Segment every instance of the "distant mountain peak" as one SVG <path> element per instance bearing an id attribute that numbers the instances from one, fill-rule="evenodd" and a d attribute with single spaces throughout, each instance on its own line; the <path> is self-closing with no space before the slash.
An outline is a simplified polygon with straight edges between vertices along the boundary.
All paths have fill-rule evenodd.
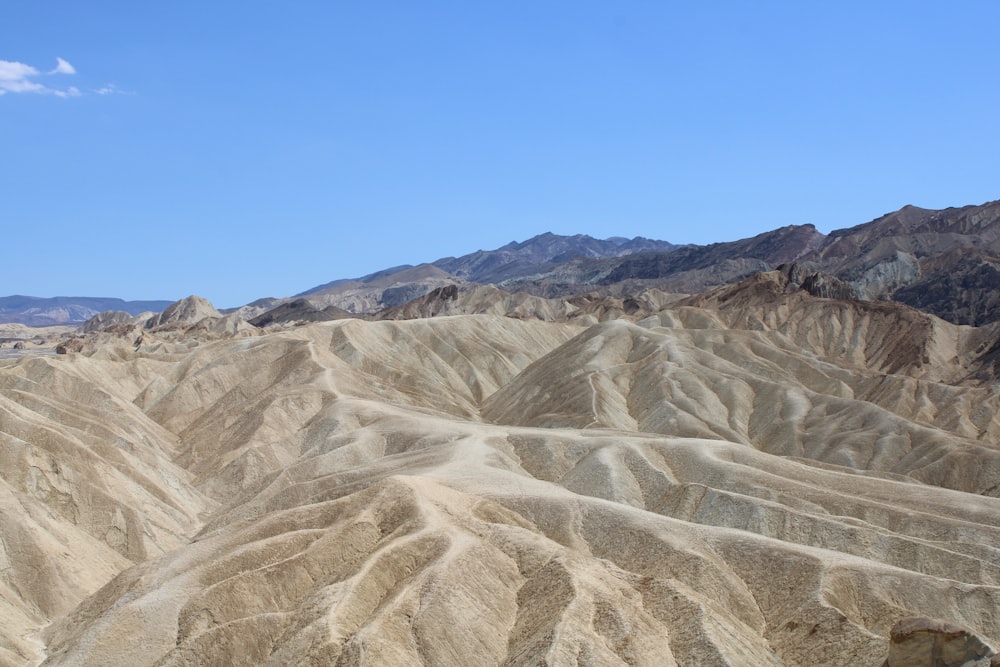
<path id="1" fill-rule="evenodd" d="M 61 296 L 48 298 L 19 295 L 0 297 L 0 323 L 14 322 L 35 326 L 81 324 L 99 313 L 107 311 L 122 311 L 134 316 L 149 311 L 159 311 L 170 305 L 170 301 L 126 301 L 118 298 L 102 297 L 75 297 Z"/>
<path id="2" fill-rule="evenodd" d="M 196 295 L 191 295 L 185 298 L 173 303 L 146 323 L 146 328 L 152 328 L 172 324 L 192 324 L 208 317 L 223 317 L 208 300 Z"/>
<path id="3" fill-rule="evenodd" d="M 581 257 L 597 259 L 614 257 L 647 251 L 668 251 L 677 247 L 670 243 L 636 237 L 630 240 L 623 237 L 613 237 L 609 239 L 598 239 L 585 234 L 561 235 L 548 231 L 520 242 L 512 242 L 493 251 L 479 251 L 460 257 L 441 258 L 433 264 L 462 279 L 483 283 L 496 283 L 528 273 L 548 270 L 556 265 Z"/>

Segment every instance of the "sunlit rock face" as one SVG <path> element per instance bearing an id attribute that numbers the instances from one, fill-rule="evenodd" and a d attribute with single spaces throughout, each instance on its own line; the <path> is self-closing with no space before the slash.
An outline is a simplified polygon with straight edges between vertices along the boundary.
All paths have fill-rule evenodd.
<path id="1" fill-rule="evenodd" d="M 878 665 L 953 647 L 917 632 L 894 644 L 893 626 L 905 617 L 940 618 L 967 631 L 966 649 L 996 645 L 1000 634 L 1000 391 L 991 378 L 1000 330 L 954 325 L 899 304 L 820 298 L 792 283 L 785 272 L 768 272 L 696 297 L 646 296 L 548 300 L 456 287 L 396 310 L 383 322 L 348 319 L 257 328 L 195 306 L 153 329 L 134 324 L 78 335 L 79 345 L 58 356 L 23 355 L 0 362 L 0 665 L 426 664 L 445 665 Z"/>

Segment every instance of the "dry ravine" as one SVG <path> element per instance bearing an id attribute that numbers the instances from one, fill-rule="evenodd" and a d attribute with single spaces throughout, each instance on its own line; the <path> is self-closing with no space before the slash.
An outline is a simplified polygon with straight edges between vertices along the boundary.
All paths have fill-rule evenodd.
<path id="1" fill-rule="evenodd" d="M 521 318 L 476 302 L 477 313 L 378 321 L 347 319 L 257 329 L 207 307 L 174 309 L 151 325 L 124 322 L 77 338 L 58 355 L 29 354 L 0 362 L 0 665 L 552 665 L 879 666 L 889 658 L 893 627 L 905 618 L 940 619 L 973 635 L 984 658 L 1000 639 L 1000 392 L 994 378 L 998 328 L 954 325 L 898 304 L 823 299 L 789 287 L 787 276 L 776 271 L 688 300 L 646 298 L 641 311 L 607 310 L 573 318 L 574 305 L 514 304 Z"/>

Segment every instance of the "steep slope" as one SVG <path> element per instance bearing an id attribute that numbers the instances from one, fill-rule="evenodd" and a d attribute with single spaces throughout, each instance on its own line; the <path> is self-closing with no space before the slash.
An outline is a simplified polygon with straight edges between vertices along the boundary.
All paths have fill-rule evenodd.
<path id="1" fill-rule="evenodd" d="M 682 248 L 672 253 L 643 254 L 626 258 L 601 281 L 605 284 L 615 283 L 631 279 L 661 278 L 676 273 L 706 269 L 725 261 L 754 259 L 772 265 L 795 261 L 821 244 L 825 237 L 811 225 L 785 227 L 740 241 Z"/>
<path id="2" fill-rule="evenodd" d="M 981 325 L 1000 320 L 1000 254 L 991 256 L 974 249 L 962 248 L 940 255 L 930 257 L 920 262 L 920 276 L 913 282 L 895 291 L 892 296 L 893 300 L 904 303 L 952 322 L 960 324 Z"/>
<path id="3" fill-rule="evenodd" d="M 900 250 L 918 257 L 948 252 L 957 248 L 978 248 L 1000 254 L 1000 200 L 979 205 L 939 210 L 924 209 L 910 205 L 864 224 L 831 232 L 827 242 L 816 254 L 819 258 L 859 259 L 864 262 L 887 257 Z"/>
<path id="4" fill-rule="evenodd" d="M 796 344 L 823 357 L 857 370 L 871 370 L 954 383 L 959 382 L 979 368 L 978 361 L 986 348 L 994 341 L 1000 326 L 996 324 L 982 327 L 956 326 L 906 306 L 889 302 L 813 298 L 802 285 L 793 285 L 782 272 L 758 273 L 747 280 L 678 301 L 677 306 L 694 306 L 716 314 L 728 328 L 777 331 L 793 338 Z"/>
<path id="5" fill-rule="evenodd" d="M 802 258 L 803 263 L 821 268 L 849 281 L 864 298 L 893 298 L 958 323 L 980 325 L 1000 319 L 995 307 L 1000 299 L 1000 284 L 996 279 L 1000 272 L 1000 200 L 977 206 L 932 210 L 909 206 L 862 225 L 832 232 L 823 247 Z"/>
<path id="6" fill-rule="evenodd" d="M 1000 637 L 1000 526 L 998 389 L 969 375 L 992 361 L 998 330 L 953 326 L 902 306 L 819 299 L 774 272 L 669 307 L 636 323 L 613 319 L 591 326 L 483 315 L 372 322 L 354 319 L 317 323 L 244 339 L 167 331 L 138 346 L 8 363 L 1 369 L 39 398 L 5 390 L 18 411 L 44 400 L 49 412 L 35 411 L 53 433 L 71 433 L 73 397 L 95 386 L 114 398 L 86 408 L 110 424 L 135 419 L 160 474 L 177 469 L 178 489 L 190 495 L 176 527 L 139 555 L 101 573 L 107 585 L 77 604 L 87 590 L 76 590 L 50 615 L 24 613 L 3 631 L 7 663 L 168 665 L 195 664 L 549 664 L 876 665 L 887 656 L 892 625 L 905 616 L 946 617 L 993 643 Z M 13 605 L 31 574 L 5 570 Z M 54 374 L 71 374 L 79 387 L 48 395 Z M 17 457 L 37 446 L 32 435 L 8 442 Z M 13 458 L 2 477 L 29 473 L 31 466 Z M 72 519 L 47 509 L 58 530 L 70 531 Z M 155 503 L 125 500 L 154 518 Z M 114 515 L 93 522 L 107 532 Z"/>
<path id="7" fill-rule="evenodd" d="M 178 439 L 145 416 L 132 402 L 127 382 L 107 377 L 102 364 L 80 356 L 71 360 L 30 356 L 0 367 L 0 471 L 0 606 L 5 621 L 0 635 L 0 664 L 27 664 L 37 649 L 27 637 L 30 629 L 66 613 L 115 575 L 131 565 L 183 545 L 201 525 L 201 517 L 215 505 L 192 487 L 188 473 L 170 462 Z"/>
<path id="8" fill-rule="evenodd" d="M 453 315 L 488 314 L 521 319 L 535 319 L 553 322 L 573 322 L 581 324 L 591 324 L 604 320 L 622 318 L 640 318 L 659 311 L 667 304 L 680 299 L 684 295 L 673 295 L 654 290 L 647 290 L 633 297 L 619 298 L 592 293 L 563 299 L 557 298 L 549 299 L 523 293 L 511 294 L 491 285 L 468 286 L 462 289 L 454 285 L 435 290 L 425 296 L 398 307 L 390 308 L 375 314 L 372 319 L 383 320 L 413 319 Z"/>
<path id="9" fill-rule="evenodd" d="M 648 250 L 669 250 L 675 247 L 670 243 L 637 237 L 633 239 L 616 238 L 601 240 L 584 235 L 567 236 L 545 233 L 523 242 L 512 242 L 496 250 L 480 251 L 459 257 L 450 257 L 417 266 L 405 265 L 384 270 L 353 280 L 337 280 L 310 289 L 296 296 L 307 297 L 317 306 L 336 306 L 356 314 L 371 313 L 382 309 L 395 308 L 440 288 L 467 283 L 498 283 L 508 278 L 537 273 L 580 257 L 594 258 L 615 257 Z"/>
<path id="10" fill-rule="evenodd" d="M 811 225 L 785 227 L 747 239 L 704 246 L 677 246 L 668 252 L 658 251 L 640 252 L 610 259 L 578 258 L 550 268 L 544 267 L 509 278 L 498 284 L 505 289 L 533 293 L 550 297 L 572 295 L 597 289 L 619 296 L 634 294 L 650 287 L 670 292 L 695 293 L 740 279 L 759 271 L 770 270 L 783 263 L 791 262 L 821 246 L 825 237 Z"/>
<path id="11" fill-rule="evenodd" d="M 374 273 L 356 280 L 339 280 L 307 290 L 296 296 L 305 297 L 317 308 L 333 306 L 353 314 L 364 314 L 399 305 L 422 296 L 436 288 L 463 283 L 461 279 L 433 265 L 425 264 L 418 266 L 402 266 Z"/>
<path id="12" fill-rule="evenodd" d="M 907 475 L 926 483 L 974 493 L 1000 494 L 1000 451 L 990 443 L 1000 431 L 1000 394 L 995 390 L 946 389 L 934 384 L 919 386 L 916 405 L 893 401 L 886 407 L 858 400 L 860 394 L 877 401 L 883 394 L 871 390 L 877 379 L 867 374 L 847 372 L 759 332 L 743 332 L 720 329 L 647 329 L 619 321 L 593 327 L 553 352 L 487 400 L 482 416 L 495 423 L 554 428 L 601 429 L 714 439 L 749 445 L 771 454 L 796 457 L 852 469 Z M 975 424 L 965 424 L 948 416 L 949 399 L 981 409 Z M 961 435 L 942 428 L 954 422 Z M 940 401 L 946 409 L 936 413 L 934 401 Z M 898 383 L 897 391 L 905 389 L 907 383 Z"/>
<path id="13" fill-rule="evenodd" d="M 522 242 L 512 242 L 498 249 L 490 251 L 481 250 L 458 258 L 442 258 L 433 264 L 465 280 L 481 283 L 501 283 L 506 280 L 544 272 L 552 268 L 578 258 L 598 258 L 619 257 L 640 252 L 655 251 L 668 252 L 677 247 L 670 243 L 637 237 L 632 239 L 614 238 L 601 240 L 585 235 L 563 236 L 550 233 L 545 233 Z"/>
<path id="14" fill-rule="evenodd" d="M 155 315 L 146 322 L 145 326 L 150 329 L 169 326 L 182 326 L 196 323 L 206 318 L 221 318 L 222 316 L 209 301 L 196 295 L 191 295 L 170 305 L 161 312 Z"/>
<path id="15" fill-rule="evenodd" d="M 326 321 L 354 317 L 355 315 L 335 306 L 328 306 L 321 309 L 305 298 L 298 298 L 275 307 L 249 320 L 254 326 L 262 327 L 277 324 Z"/>

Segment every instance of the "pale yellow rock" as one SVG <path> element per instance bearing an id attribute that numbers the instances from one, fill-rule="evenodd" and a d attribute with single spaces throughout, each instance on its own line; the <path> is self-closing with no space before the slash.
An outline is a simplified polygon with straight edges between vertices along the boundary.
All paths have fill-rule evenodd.
<path id="1" fill-rule="evenodd" d="M 986 332 L 932 322 L 925 342 L 914 346 L 894 337 L 892 313 L 820 300 L 774 301 L 772 310 L 737 301 L 687 303 L 641 321 L 611 320 L 591 326 L 485 315 L 377 322 L 342 320 L 241 337 L 234 325 L 145 332 L 140 346 L 95 338 L 90 349 L 58 357 L 26 356 L 0 366 L 0 665 L 424 664 L 445 665 L 879 665 L 888 656 L 890 628 L 905 616 L 932 616 L 958 623 L 991 644 L 1000 634 L 1000 467 L 996 386 L 966 379 Z"/>

